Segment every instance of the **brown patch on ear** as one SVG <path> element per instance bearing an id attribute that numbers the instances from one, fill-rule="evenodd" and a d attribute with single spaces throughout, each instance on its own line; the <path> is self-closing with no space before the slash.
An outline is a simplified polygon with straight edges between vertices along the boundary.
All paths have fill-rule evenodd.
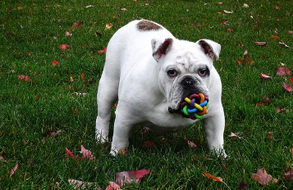
<path id="1" fill-rule="evenodd" d="M 146 31 L 157 30 L 162 29 L 162 27 L 150 21 L 146 20 L 141 20 L 143 21 L 140 21 L 137 25 L 138 30 L 142 31 Z"/>
<path id="2" fill-rule="evenodd" d="M 160 59 L 162 55 L 166 55 L 169 51 L 171 48 L 173 41 L 171 38 L 169 38 L 165 40 L 158 48 L 153 54 L 154 57 L 156 57 L 156 59 Z"/>
<path id="3" fill-rule="evenodd" d="M 214 53 L 212 48 L 206 41 L 202 40 L 201 41 L 200 39 L 199 44 L 202 48 L 205 54 L 209 56 L 209 57 L 213 59 L 214 57 Z"/>

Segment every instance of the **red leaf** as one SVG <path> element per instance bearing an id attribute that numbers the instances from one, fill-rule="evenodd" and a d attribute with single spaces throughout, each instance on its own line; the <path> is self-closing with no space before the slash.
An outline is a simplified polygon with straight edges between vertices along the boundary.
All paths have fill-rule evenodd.
<path id="1" fill-rule="evenodd" d="M 271 78 L 271 77 L 260 72 L 260 77 L 263 78 Z"/>
<path id="2" fill-rule="evenodd" d="M 288 74 L 286 75 L 290 75 L 290 69 L 288 67 L 284 66 L 285 67 L 281 67 L 275 68 L 276 72 L 277 75 L 282 76 Z"/>
<path id="3" fill-rule="evenodd" d="M 263 46 L 267 44 L 267 42 L 254 42 L 254 44 L 261 46 Z"/>
<path id="4" fill-rule="evenodd" d="M 228 32 L 232 32 L 234 30 L 229 28 L 227 30 Z"/>
<path id="5" fill-rule="evenodd" d="M 143 170 L 129 171 L 127 171 L 116 173 L 116 183 L 120 184 L 122 186 L 127 183 L 131 183 L 133 182 L 138 183 L 140 179 L 150 174 L 150 171 L 145 169 L 141 169 Z"/>
<path id="6" fill-rule="evenodd" d="M 109 184 L 111 185 L 107 186 L 105 190 L 117 190 L 121 189 L 119 185 L 114 182 L 110 181 L 109 180 Z"/>
<path id="7" fill-rule="evenodd" d="M 276 107 L 276 112 L 279 113 L 283 113 L 285 110 L 285 108 L 282 109 L 278 107 Z"/>
<path id="8" fill-rule="evenodd" d="M 65 44 L 61 44 L 61 45 L 57 47 L 62 50 L 63 50 L 63 51 L 68 49 L 69 47 L 69 45 Z"/>
<path id="9" fill-rule="evenodd" d="M 293 169 L 290 169 L 286 171 L 285 174 L 285 179 L 288 181 L 293 181 Z"/>
<path id="10" fill-rule="evenodd" d="M 18 168 L 18 164 L 17 163 L 13 169 L 11 169 L 11 172 L 9 178 L 13 177 L 12 176 Z"/>
<path id="11" fill-rule="evenodd" d="M 185 138 L 184 140 L 187 141 L 188 145 L 191 147 L 196 148 L 198 146 L 196 144 L 191 141 L 189 141 L 189 140 Z"/>
<path id="12" fill-rule="evenodd" d="M 276 40 L 280 40 L 280 37 L 274 35 L 270 36 Z"/>
<path id="13" fill-rule="evenodd" d="M 26 82 L 31 81 L 32 81 L 28 76 L 24 75 L 18 75 L 19 80 L 22 80 Z"/>
<path id="14" fill-rule="evenodd" d="M 73 30 L 74 28 L 78 28 L 81 27 L 83 23 L 81 22 L 74 22 L 72 26 Z"/>
<path id="15" fill-rule="evenodd" d="M 90 150 L 85 149 L 83 145 L 81 145 L 81 151 L 79 152 L 83 154 L 83 158 L 91 160 L 95 160 L 96 159 L 92 154 Z"/>
<path id="16" fill-rule="evenodd" d="M 222 21 L 221 24 L 226 25 L 228 25 L 228 21 Z"/>
<path id="17" fill-rule="evenodd" d="M 280 7 L 278 6 L 274 7 L 278 10 L 280 10 Z"/>
<path id="18" fill-rule="evenodd" d="M 50 131 L 50 130 L 43 134 L 44 137 L 50 136 L 54 137 L 58 135 L 61 131 L 62 130 L 54 131 Z"/>
<path id="19" fill-rule="evenodd" d="M 250 186 L 249 184 L 241 183 L 240 184 L 238 188 L 238 190 L 248 189 Z"/>
<path id="20" fill-rule="evenodd" d="M 248 51 L 246 49 L 243 54 L 243 56 L 247 55 L 248 53 Z"/>
<path id="21" fill-rule="evenodd" d="M 283 82 L 283 85 L 282 85 L 285 90 L 289 92 L 292 92 L 292 88 L 290 84 L 285 84 L 287 83 Z"/>
<path id="22" fill-rule="evenodd" d="M 154 143 L 155 142 L 149 141 L 144 141 L 144 147 L 149 148 L 153 147 Z"/>
<path id="23" fill-rule="evenodd" d="M 253 173 L 252 176 L 253 180 L 257 181 L 262 185 L 268 185 L 270 183 L 277 183 L 278 181 L 278 180 L 274 178 L 266 172 L 265 168 L 261 168 L 263 169 L 258 169 L 256 174 Z"/>
<path id="24" fill-rule="evenodd" d="M 76 116 L 78 113 L 75 109 L 74 109 L 71 110 L 73 111 Z"/>
<path id="25" fill-rule="evenodd" d="M 290 80 L 291 83 L 293 83 L 293 77 L 291 77 Z"/>
<path id="26" fill-rule="evenodd" d="M 73 152 L 72 152 L 67 149 L 65 151 L 65 156 L 68 157 L 74 158 L 74 156 Z"/>
<path id="27" fill-rule="evenodd" d="M 100 54 L 102 54 L 106 53 L 106 48 L 102 49 L 104 50 L 100 50 L 96 51 Z"/>
<path id="28" fill-rule="evenodd" d="M 240 62 L 237 58 L 237 62 L 239 66 L 240 65 L 243 63 L 243 60 L 240 60 Z"/>
<path id="29" fill-rule="evenodd" d="M 54 60 L 53 61 L 53 62 L 52 66 L 56 67 L 54 66 L 60 66 L 60 63 L 58 61 Z"/>

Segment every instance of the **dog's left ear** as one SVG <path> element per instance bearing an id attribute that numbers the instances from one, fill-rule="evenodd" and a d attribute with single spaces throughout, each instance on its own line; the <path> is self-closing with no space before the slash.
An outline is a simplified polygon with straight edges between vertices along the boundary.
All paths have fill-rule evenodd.
<path id="1" fill-rule="evenodd" d="M 153 56 L 155 59 L 157 61 L 167 54 L 170 50 L 172 46 L 173 42 L 173 39 L 170 38 L 166 39 L 165 39 L 164 43 L 162 40 L 156 39 L 152 39 L 151 43 L 153 52 Z"/>
<path id="2" fill-rule="evenodd" d="M 221 49 L 221 45 L 211 40 L 206 39 L 202 39 L 196 42 L 196 44 L 197 42 L 200 46 L 202 50 L 206 55 L 212 59 L 216 58 L 217 60 L 219 57 L 219 56 Z"/>

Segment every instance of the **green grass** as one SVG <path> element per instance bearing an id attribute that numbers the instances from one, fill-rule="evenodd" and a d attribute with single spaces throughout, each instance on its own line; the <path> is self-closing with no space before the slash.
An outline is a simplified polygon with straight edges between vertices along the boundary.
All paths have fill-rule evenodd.
<path id="1" fill-rule="evenodd" d="M 292 29 L 293 1 L 238 1 L 228 0 L 219 5 L 217 1 L 211 1 L 205 6 L 204 1 L 172 0 L 125 1 L 119 0 L 50 1 L 40 0 L 9 1 L 3 0 L 0 4 L 0 147 L 0 154 L 6 161 L 0 161 L 0 189 L 71 189 L 67 181 L 71 178 L 96 183 L 104 189 L 108 185 L 108 181 L 115 181 L 115 172 L 143 169 L 148 169 L 152 172 L 139 184 L 128 185 L 123 189 L 228 189 L 223 183 L 215 182 L 202 175 L 201 171 L 222 177 L 231 189 L 237 189 L 241 182 L 249 184 L 251 189 L 263 188 L 251 178 L 258 168 L 265 167 L 268 173 L 279 180 L 277 184 L 268 186 L 264 189 L 289 189 L 293 187 L 293 183 L 285 181 L 284 172 L 293 166 L 292 143 L 293 112 L 277 113 L 275 107 L 292 109 L 292 94 L 282 89 L 282 82 L 289 82 L 290 77 L 277 77 L 274 69 L 282 63 L 293 70 L 292 50 L 279 45 L 271 36 L 279 36 L 283 42 L 293 47 L 292 35 L 287 32 Z M 214 63 L 221 76 L 223 87 L 223 102 L 226 116 L 225 147 L 229 159 L 223 160 L 209 153 L 205 139 L 204 130 L 200 122 L 176 134 L 163 135 L 152 133 L 142 134 L 143 128 L 137 128 L 131 138 L 128 156 L 108 157 L 110 146 L 97 144 L 95 139 L 96 95 L 99 79 L 106 56 L 96 52 L 106 47 L 109 40 L 116 30 L 130 21 L 139 18 L 153 20 L 165 26 L 178 38 L 193 41 L 203 38 L 208 38 L 218 42 L 222 45 L 220 60 Z M 66 148 L 78 155 L 81 144 L 92 151 L 97 160 L 77 162 L 64 156 Z M 253 60 L 252 66 L 245 63 L 239 66 L 236 60 L 241 59 L 245 49 Z M 63 131 L 56 137 L 42 137 L 49 130 L 59 130 Z M 270 104 L 265 106 L 256 106 L 264 96 L 270 97 Z M 232 132 L 241 132 L 242 140 L 227 137 Z M 27 75 L 33 81 L 26 82 L 18 80 L 18 75 Z M 198 144 L 196 148 L 189 148 L 184 137 Z M 154 141 L 153 148 L 144 148 L 144 141 Z M 253 41 L 267 41 L 267 46 L 256 46 Z M 62 44 L 69 44 L 69 50 L 63 51 L 57 48 Z M 18 163 L 19 168 L 10 179 L 10 171 Z M 81 27 L 73 29 L 72 25 L 75 21 L 84 23 Z M 261 79 L 259 72 L 272 76 L 272 79 Z M 60 61 L 60 67 L 52 67 L 53 60 Z M 111 30 L 104 30 L 107 23 L 113 23 Z M 87 93 L 86 96 L 76 96 L 75 92 Z M 234 14 L 225 14 L 224 10 L 233 10 Z M 66 31 L 72 33 L 71 37 L 64 36 Z M 221 24 L 222 21 L 228 21 L 229 26 Z M 265 133 L 273 132 L 272 139 Z M 87 4 L 96 6 L 86 9 Z M 230 34 L 226 28 L 234 29 Z M 250 8 L 242 7 L 245 2 Z M 172 142 L 162 140 L 163 136 Z M 126 7 L 128 11 L 118 11 Z M 254 25 L 258 25 L 257 29 L 253 30 Z M 84 79 L 78 77 L 83 73 Z M 276 4 L 281 10 L 275 9 Z M 55 183 L 60 182 L 60 188 Z"/>

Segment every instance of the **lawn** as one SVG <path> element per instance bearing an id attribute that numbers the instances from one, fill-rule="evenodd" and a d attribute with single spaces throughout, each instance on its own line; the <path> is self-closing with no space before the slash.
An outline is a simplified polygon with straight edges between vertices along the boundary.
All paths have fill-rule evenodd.
<path id="1" fill-rule="evenodd" d="M 229 0 L 221 2 L 215 1 L 171 0 L 65 0 L 55 1 L 39 0 L 7 1 L 0 1 L 0 184 L 0 189 L 73 189 L 67 179 L 72 179 L 95 183 L 86 189 L 106 188 L 110 181 L 115 181 L 116 172 L 146 169 L 151 172 L 137 183 L 125 184 L 122 189 L 246 189 L 293 189 L 293 182 L 285 179 L 285 172 L 293 168 L 293 112 L 292 91 L 284 86 L 293 85 L 290 72 L 278 73 L 280 69 L 293 70 L 293 1 L 257 1 Z M 225 139 L 225 151 L 230 156 L 226 159 L 219 158 L 208 151 L 203 125 L 199 122 L 176 134 L 157 134 L 151 131 L 145 132 L 145 126 L 137 127 L 130 138 L 130 145 L 127 155 L 115 157 L 109 156 L 110 144 L 98 144 L 95 139 L 95 120 L 97 115 L 96 94 L 105 58 L 104 49 L 112 35 L 121 27 L 131 21 L 140 18 L 153 20 L 163 25 L 178 38 L 193 41 L 203 38 L 212 39 L 222 45 L 220 60 L 213 62 L 221 77 L 223 85 L 223 102 L 226 120 Z M 261 185 L 251 175 L 262 168 L 279 182 Z M 82 158 L 81 145 L 90 150 L 95 160 Z M 217 177 L 221 177 L 225 183 L 219 182 L 205 176 L 202 171 Z M 197 147 L 189 146 L 185 139 L 194 142 Z M 239 133 L 239 136 L 230 137 L 231 133 Z M 261 77 L 261 72 L 271 78 Z M 266 44 L 258 44 L 254 42 L 266 42 Z M 111 124 L 112 129 L 115 107 Z M 63 44 L 70 46 L 59 46 Z"/>

